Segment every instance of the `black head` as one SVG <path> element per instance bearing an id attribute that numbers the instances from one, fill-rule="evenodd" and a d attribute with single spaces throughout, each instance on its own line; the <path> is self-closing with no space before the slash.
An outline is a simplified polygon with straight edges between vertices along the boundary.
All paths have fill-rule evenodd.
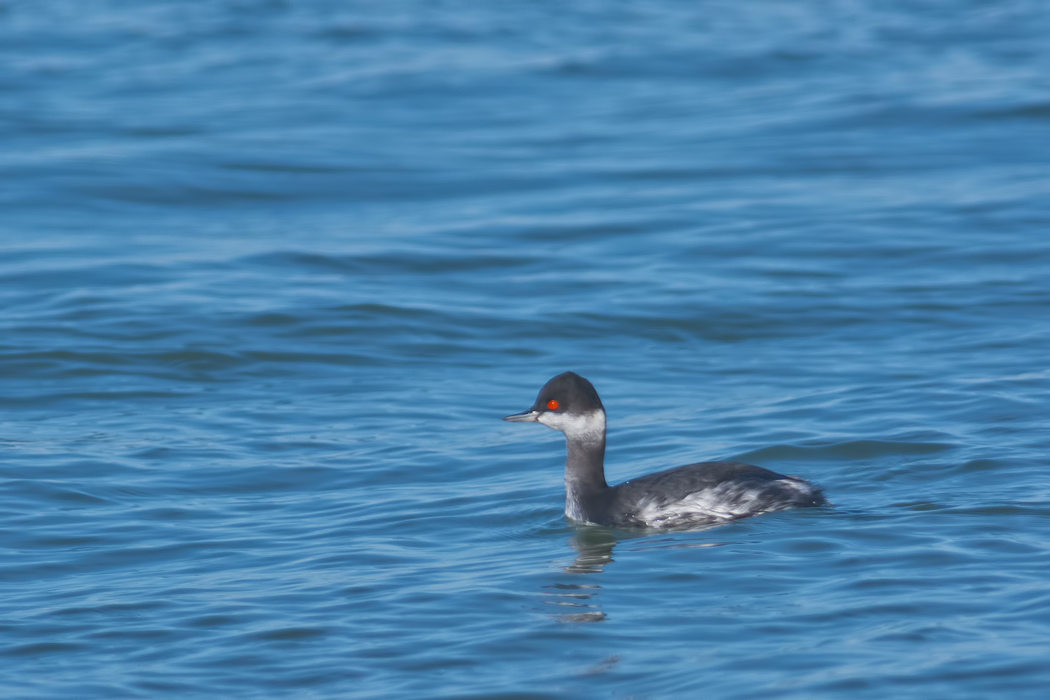
<path id="1" fill-rule="evenodd" d="M 540 419 L 545 414 L 586 415 L 601 411 L 604 415 L 604 408 L 594 387 L 588 380 L 573 372 L 565 372 L 554 377 L 542 387 L 534 404 L 526 411 L 504 417 L 504 420 L 514 422 L 548 422 Z"/>

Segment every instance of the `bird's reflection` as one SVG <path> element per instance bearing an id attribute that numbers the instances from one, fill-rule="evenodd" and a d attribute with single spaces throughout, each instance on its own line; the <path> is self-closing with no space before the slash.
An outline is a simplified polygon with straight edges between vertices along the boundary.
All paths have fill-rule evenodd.
<path id="1" fill-rule="evenodd" d="M 663 548 L 702 547 L 722 546 L 731 542 L 692 542 L 672 536 L 654 537 L 650 534 L 615 531 L 600 526 L 576 526 L 568 542 L 576 554 L 572 562 L 560 568 L 562 572 L 575 576 L 602 574 L 607 565 L 614 562 L 613 552 L 618 543 L 636 540 L 644 540 L 644 545 L 639 542 L 638 550 Z M 551 605 L 562 606 L 569 609 L 555 614 L 558 620 L 564 622 L 599 622 L 608 618 L 597 599 L 602 589 L 595 577 L 587 581 L 570 580 L 557 582 L 545 586 L 545 602 Z"/>
<path id="2" fill-rule="evenodd" d="M 613 562 L 612 553 L 619 540 L 630 538 L 621 534 L 619 538 L 614 531 L 605 528 L 592 526 L 581 526 L 576 528 L 568 543 L 575 550 L 576 556 L 573 562 L 564 568 L 565 573 L 576 574 L 594 574 L 603 572 L 606 565 Z"/>
<path id="3" fill-rule="evenodd" d="M 567 574 L 601 574 L 605 566 L 613 561 L 612 553 L 618 541 L 616 534 L 607 528 L 581 526 L 575 529 L 569 543 L 576 553 L 574 560 L 568 565 L 560 568 Z M 596 598 L 602 587 L 595 582 L 557 582 L 544 587 L 546 602 L 552 605 L 563 606 L 570 609 L 556 614 L 556 618 L 563 622 L 596 622 L 604 620 L 606 616 L 598 604 Z"/>

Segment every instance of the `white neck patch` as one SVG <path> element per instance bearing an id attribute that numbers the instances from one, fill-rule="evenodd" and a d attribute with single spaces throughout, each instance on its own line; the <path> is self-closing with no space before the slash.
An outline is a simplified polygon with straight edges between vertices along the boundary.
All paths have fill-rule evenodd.
<path id="1" fill-rule="evenodd" d="M 542 423 L 548 427 L 565 433 L 568 439 L 589 442 L 604 441 L 606 429 L 606 415 L 601 409 L 587 413 L 581 414 L 574 414 L 550 412 L 541 413 L 538 417 L 538 422 Z"/>

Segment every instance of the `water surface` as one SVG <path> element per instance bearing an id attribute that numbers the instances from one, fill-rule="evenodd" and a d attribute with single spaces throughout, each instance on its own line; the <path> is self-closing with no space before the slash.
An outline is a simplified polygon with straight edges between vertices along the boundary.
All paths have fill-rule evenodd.
<path id="1" fill-rule="evenodd" d="M 75 2 L 0 2 L 0 408 L 0 683 L 12 697 L 210 696 L 237 697 L 1042 697 L 1050 680 L 1048 416 L 1050 126 L 1048 20 L 1042 3 L 676 2 L 481 3 Z M 745 460 L 821 483 L 835 508 L 779 513 L 701 532 L 639 535 L 573 525 L 564 520 L 560 434 L 498 420 L 530 405 L 545 379 L 570 368 L 594 381 L 610 414 L 609 480 L 703 459 Z"/>

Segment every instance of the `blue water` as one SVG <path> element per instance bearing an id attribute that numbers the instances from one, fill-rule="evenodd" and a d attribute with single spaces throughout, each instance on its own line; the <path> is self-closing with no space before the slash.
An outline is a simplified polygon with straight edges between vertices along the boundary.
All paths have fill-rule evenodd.
<path id="1" fill-rule="evenodd" d="M 381 697 L 1042 698 L 1050 681 L 1050 281 L 1050 16 L 1039 0 L 984 2 L 432 2 L 0 0 L 0 686 L 5 697 Z M 529 406 L 546 378 L 570 368 L 594 381 L 610 414 L 609 481 L 702 459 L 744 460 L 821 483 L 835 507 L 778 513 L 704 531 L 642 535 L 578 526 L 564 520 L 561 435 L 498 419 Z"/>

